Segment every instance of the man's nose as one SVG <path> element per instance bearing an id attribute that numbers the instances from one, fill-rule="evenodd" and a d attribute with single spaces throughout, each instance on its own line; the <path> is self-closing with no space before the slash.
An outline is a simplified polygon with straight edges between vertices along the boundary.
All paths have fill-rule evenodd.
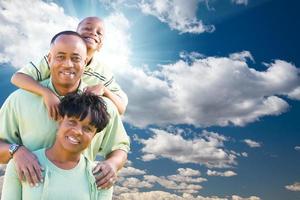
<path id="1" fill-rule="evenodd" d="M 63 66 L 66 67 L 73 67 L 74 65 L 72 61 L 70 60 L 72 59 L 65 59 L 63 63 Z"/>

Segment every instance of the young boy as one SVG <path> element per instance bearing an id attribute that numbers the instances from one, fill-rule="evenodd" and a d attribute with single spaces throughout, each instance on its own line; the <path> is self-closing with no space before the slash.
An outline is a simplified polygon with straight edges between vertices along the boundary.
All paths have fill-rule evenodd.
<path id="1" fill-rule="evenodd" d="M 111 193 L 107 190 L 98 190 L 96 186 L 95 179 L 92 172 L 91 162 L 81 154 L 88 146 L 96 133 L 100 132 L 107 124 L 109 120 L 109 116 L 106 110 L 106 106 L 101 97 L 86 92 L 80 94 L 76 93 L 70 94 L 64 97 L 61 101 L 58 107 L 60 116 L 58 121 L 59 125 L 56 135 L 57 135 L 55 142 L 52 147 L 45 149 L 41 149 L 34 152 L 45 170 L 43 171 L 44 182 L 32 188 L 28 182 L 21 182 L 18 178 L 13 160 L 11 160 L 8 164 L 4 179 L 4 183 L 2 191 L 2 200 L 36 200 L 45 199 L 52 200 L 61 199 L 84 200 L 104 200 L 111 199 Z"/>
<path id="2" fill-rule="evenodd" d="M 78 24 L 77 31 L 83 38 L 87 45 L 87 54 L 88 52 L 87 64 L 82 79 L 89 87 L 86 88 L 87 91 L 100 95 L 102 95 L 110 99 L 116 106 L 120 114 L 124 114 L 128 101 L 127 96 L 116 82 L 112 74 L 108 68 L 103 66 L 99 60 L 95 55 L 96 52 L 100 50 L 103 44 L 104 32 L 104 25 L 102 20 L 97 17 L 87 17 Z M 30 64 L 21 69 L 13 75 L 11 82 L 18 87 L 37 94 L 43 97 L 46 106 L 49 114 L 55 121 L 58 117 L 58 109 L 59 99 L 53 92 L 39 84 L 39 82 L 48 78 L 49 78 L 50 74 L 47 56 L 43 57 L 40 62 L 36 63 L 30 62 Z"/>

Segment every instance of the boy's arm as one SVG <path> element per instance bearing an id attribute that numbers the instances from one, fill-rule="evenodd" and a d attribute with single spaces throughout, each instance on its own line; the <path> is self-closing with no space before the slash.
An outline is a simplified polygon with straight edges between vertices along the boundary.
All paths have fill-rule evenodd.
<path id="1" fill-rule="evenodd" d="M 108 98 L 113 102 L 117 109 L 120 115 L 123 115 L 125 112 L 127 104 L 127 102 L 123 100 L 120 96 L 113 92 L 103 85 L 101 84 L 97 84 L 99 85 L 89 86 L 86 89 L 86 91 L 94 93 L 97 95 L 99 95 L 104 96 Z"/>
<path id="2" fill-rule="evenodd" d="M 120 115 L 123 115 L 125 112 L 127 104 L 121 99 L 121 97 L 114 93 L 106 87 L 104 87 L 103 93 L 103 97 L 104 96 L 108 98 L 115 104 Z"/>
<path id="3" fill-rule="evenodd" d="M 57 105 L 58 105 L 60 101 L 56 95 L 50 90 L 47 88 L 43 86 L 37 81 L 35 80 L 30 76 L 21 72 L 17 72 L 11 77 L 11 82 L 18 87 L 28 91 L 36 94 L 42 96 L 50 117 L 54 119 L 55 121 L 58 117 L 58 109 Z"/>

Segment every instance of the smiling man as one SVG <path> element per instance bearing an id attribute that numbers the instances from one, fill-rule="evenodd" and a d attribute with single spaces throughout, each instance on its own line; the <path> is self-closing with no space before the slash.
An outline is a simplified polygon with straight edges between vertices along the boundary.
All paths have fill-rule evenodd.
<path id="1" fill-rule="evenodd" d="M 9 96 L 3 105 L 0 111 L 0 163 L 7 163 L 10 159 L 14 159 L 20 180 L 25 178 L 31 185 L 35 185 L 42 181 L 41 168 L 36 157 L 30 152 L 38 149 L 50 147 L 54 143 L 57 129 L 57 122 L 50 118 L 41 96 L 32 93 L 25 90 L 19 89 Z M 71 31 L 65 31 L 59 33 L 53 37 L 48 58 L 51 74 L 50 78 L 40 83 L 42 86 L 47 88 L 53 92 L 60 98 L 70 93 L 81 92 L 85 86 L 81 79 L 87 58 L 87 50 L 85 42 L 78 33 Z M 102 132 L 96 134 L 85 154 L 90 160 L 94 160 L 97 154 L 104 156 L 105 160 L 97 164 L 94 170 L 98 187 L 107 188 L 113 184 L 116 178 L 116 173 L 124 164 L 127 158 L 127 153 L 129 150 L 129 138 L 124 128 L 117 110 L 114 104 L 108 98 L 102 97 L 105 103 L 110 117 L 109 123 Z"/>

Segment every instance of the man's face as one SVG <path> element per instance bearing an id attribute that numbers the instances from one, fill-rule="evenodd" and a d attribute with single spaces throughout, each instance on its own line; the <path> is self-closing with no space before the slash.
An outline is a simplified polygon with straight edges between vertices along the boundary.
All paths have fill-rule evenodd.
<path id="1" fill-rule="evenodd" d="M 96 129 L 97 130 L 95 126 L 91 125 L 90 120 L 90 116 L 89 114 L 86 118 L 81 121 L 77 118 L 64 116 L 59 122 L 59 126 L 57 135 L 57 139 L 59 143 L 63 148 L 64 149 L 71 153 L 79 153 L 86 149 L 90 143 L 96 133 Z"/>
<path id="2" fill-rule="evenodd" d="M 78 25 L 77 32 L 82 36 L 86 43 L 89 50 L 96 51 L 100 50 L 103 44 L 104 30 L 104 26 L 102 21 L 95 17 L 89 17 L 85 19 Z"/>
<path id="3" fill-rule="evenodd" d="M 83 41 L 79 37 L 72 35 L 60 35 L 51 46 L 50 52 L 48 58 L 50 69 L 52 81 L 57 90 L 60 86 L 64 88 L 78 86 L 81 76 L 82 76 L 84 67 L 86 63 L 86 59 L 87 53 L 86 47 Z"/>

